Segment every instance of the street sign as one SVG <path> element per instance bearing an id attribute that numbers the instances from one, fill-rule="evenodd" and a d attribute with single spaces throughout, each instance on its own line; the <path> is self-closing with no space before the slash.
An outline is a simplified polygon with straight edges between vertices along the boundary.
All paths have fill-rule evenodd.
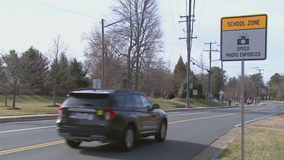
<path id="1" fill-rule="evenodd" d="M 250 15 L 231 17 L 225 17 L 221 18 L 221 61 L 231 61 L 254 60 L 265 60 L 267 57 L 267 14 L 261 14 L 259 15 Z"/>
<path id="2" fill-rule="evenodd" d="M 190 89 L 193 89 L 193 84 L 194 86 L 193 82 L 190 82 Z"/>
<path id="3" fill-rule="evenodd" d="M 183 91 L 183 84 L 179 89 L 179 95 L 182 95 Z"/>
<path id="4" fill-rule="evenodd" d="M 250 60 L 265 60 L 267 56 L 266 54 L 267 46 L 267 14 L 260 14 L 258 15 L 251 15 L 231 17 L 225 17 L 221 18 L 221 52 L 220 59 L 223 61 L 241 61 L 241 156 L 241 160 L 244 160 L 244 122 L 245 118 L 244 103 L 244 86 L 245 79 L 244 73 L 245 61 Z"/>
<path id="5" fill-rule="evenodd" d="M 222 95 L 224 94 L 224 91 L 220 90 L 219 94 Z"/>
<path id="6" fill-rule="evenodd" d="M 93 88 L 95 89 L 98 88 L 96 89 L 101 88 L 102 88 L 101 85 L 101 79 L 93 79 Z"/>
<path id="7" fill-rule="evenodd" d="M 193 90 L 193 94 L 194 96 L 198 95 L 198 90 Z"/>

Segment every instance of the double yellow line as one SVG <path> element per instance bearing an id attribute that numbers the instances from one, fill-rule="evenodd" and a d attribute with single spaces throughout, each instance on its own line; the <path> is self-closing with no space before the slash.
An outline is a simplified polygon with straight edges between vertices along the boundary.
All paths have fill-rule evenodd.
<path id="1" fill-rule="evenodd" d="M 10 154 L 13 153 L 23 151 L 34 149 L 45 147 L 54 145 L 61 144 L 65 142 L 64 140 L 60 140 L 56 141 L 45 143 L 34 145 L 23 147 L 12 149 L 1 151 L 0 150 L 0 155 Z"/>
<path id="2" fill-rule="evenodd" d="M 64 143 L 66 141 L 62 140 L 57 140 L 59 141 L 56 141 L 45 143 L 34 145 L 23 147 L 12 149 L 1 151 L 0 152 L 0 156 L 2 155 L 14 153 L 23 151 L 35 149 L 44 147 L 51 146 Z M 214 118 L 227 116 L 234 115 L 241 113 L 242 112 L 237 112 L 235 113 L 231 113 L 219 115 L 204 117 L 189 119 L 177 121 L 167 123 L 169 124 L 173 124 L 185 122 L 198 120 Z M 277 108 L 278 106 L 274 107 L 262 108 L 260 108 L 248 111 L 245 112 L 252 112 L 254 111 L 268 109 L 273 108 Z"/>

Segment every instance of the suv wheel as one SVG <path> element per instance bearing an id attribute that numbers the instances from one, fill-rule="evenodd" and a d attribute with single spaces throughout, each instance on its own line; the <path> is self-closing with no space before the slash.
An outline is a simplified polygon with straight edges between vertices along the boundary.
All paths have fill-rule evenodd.
<path id="1" fill-rule="evenodd" d="M 129 151 L 133 149 L 135 142 L 136 139 L 134 130 L 133 126 L 129 125 L 130 126 L 127 126 L 123 135 L 123 137 L 121 140 L 120 139 L 118 144 L 122 146 L 123 151 Z"/>
<path id="2" fill-rule="evenodd" d="M 165 140 L 167 132 L 167 125 L 164 119 L 161 123 L 159 130 L 159 131 L 155 136 L 155 140 L 158 142 L 163 142 Z"/>
<path id="3" fill-rule="evenodd" d="M 67 140 L 66 138 L 66 141 L 67 145 L 71 147 L 72 148 L 78 148 L 81 143 L 81 141 Z"/>

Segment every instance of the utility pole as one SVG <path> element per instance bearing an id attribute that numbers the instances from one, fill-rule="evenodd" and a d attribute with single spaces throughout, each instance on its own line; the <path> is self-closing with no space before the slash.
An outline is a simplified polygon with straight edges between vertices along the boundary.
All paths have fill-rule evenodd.
<path id="1" fill-rule="evenodd" d="M 111 23 L 107 25 L 104 24 L 104 19 L 101 19 L 101 23 L 102 27 L 101 25 L 102 37 L 102 87 L 104 90 L 105 86 L 105 43 L 104 32 L 104 28 L 108 27 L 115 24 L 123 21 L 127 19 L 124 19 Z"/>
<path id="2" fill-rule="evenodd" d="M 224 76 L 223 63 L 222 59 L 220 59 L 221 63 L 221 73 L 222 71 L 221 76 L 222 76 L 221 79 L 221 90 L 224 92 Z M 223 94 L 221 98 L 221 101 L 223 105 L 224 95 L 224 94 Z M 219 46 L 221 45 L 216 45 Z"/>
<path id="3" fill-rule="evenodd" d="M 191 0 L 189 0 L 189 5 L 188 7 L 189 11 L 188 16 L 181 16 L 181 18 L 186 18 L 186 21 L 179 21 L 182 22 L 186 22 L 187 24 L 187 37 L 185 38 L 178 38 L 181 39 L 186 39 L 187 41 L 187 102 L 186 107 L 190 107 L 190 65 L 191 49 L 191 39 L 195 37 L 190 37 L 192 36 L 191 31 Z"/>
<path id="4" fill-rule="evenodd" d="M 209 74 L 208 72 L 209 76 L 208 84 L 208 88 L 209 94 L 208 92 L 209 99 L 209 103 L 208 104 L 210 107 L 211 103 L 211 58 L 212 60 L 211 52 L 213 51 L 217 52 L 217 50 L 212 50 L 212 44 L 216 44 L 216 42 L 208 42 L 210 43 L 206 43 L 204 44 L 209 44 L 210 46 L 210 50 L 203 50 L 205 51 L 209 51 L 209 72 L 208 70 Z"/>
<path id="5" fill-rule="evenodd" d="M 257 96 L 258 98 L 261 94 L 261 90 L 260 86 L 261 78 L 261 73 L 260 72 L 265 70 L 263 69 L 255 69 L 259 71 L 259 81 L 258 87 Z"/>
<path id="6" fill-rule="evenodd" d="M 104 19 L 101 20 L 102 28 L 102 87 L 104 90 L 105 86 L 105 52 L 104 37 L 104 27 L 105 29 L 104 23 Z"/>

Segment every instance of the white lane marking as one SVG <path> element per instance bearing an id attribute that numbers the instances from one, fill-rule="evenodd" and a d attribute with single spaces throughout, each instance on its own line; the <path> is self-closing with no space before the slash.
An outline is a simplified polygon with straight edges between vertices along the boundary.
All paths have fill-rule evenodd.
<path id="1" fill-rule="evenodd" d="M 167 115 L 169 115 L 177 113 L 183 113 L 181 112 L 168 112 Z"/>
<path id="2" fill-rule="evenodd" d="M 17 132 L 23 131 L 36 130 L 40 129 L 53 128 L 57 126 L 45 126 L 43 127 L 38 127 L 30 128 L 20 129 L 14 130 L 0 131 L 0 134 L 6 133 Z"/>
<path id="3" fill-rule="evenodd" d="M 196 113 L 188 113 L 178 114 L 174 114 L 168 115 L 168 117 L 173 116 L 186 115 L 193 115 L 198 114 L 209 113 L 207 112 L 200 112 Z"/>
<path id="4" fill-rule="evenodd" d="M 245 124 L 253 122 L 259 120 L 266 118 L 268 118 L 278 114 L 282 113 L 284 112 L 280 112 L 276 113 L 266 116 L 258 118 L 251 120 L 245 122 Z M 237 124 L 237 125 L 234 126 L 237 127 L 241 126 L 241 124 Z"/>

